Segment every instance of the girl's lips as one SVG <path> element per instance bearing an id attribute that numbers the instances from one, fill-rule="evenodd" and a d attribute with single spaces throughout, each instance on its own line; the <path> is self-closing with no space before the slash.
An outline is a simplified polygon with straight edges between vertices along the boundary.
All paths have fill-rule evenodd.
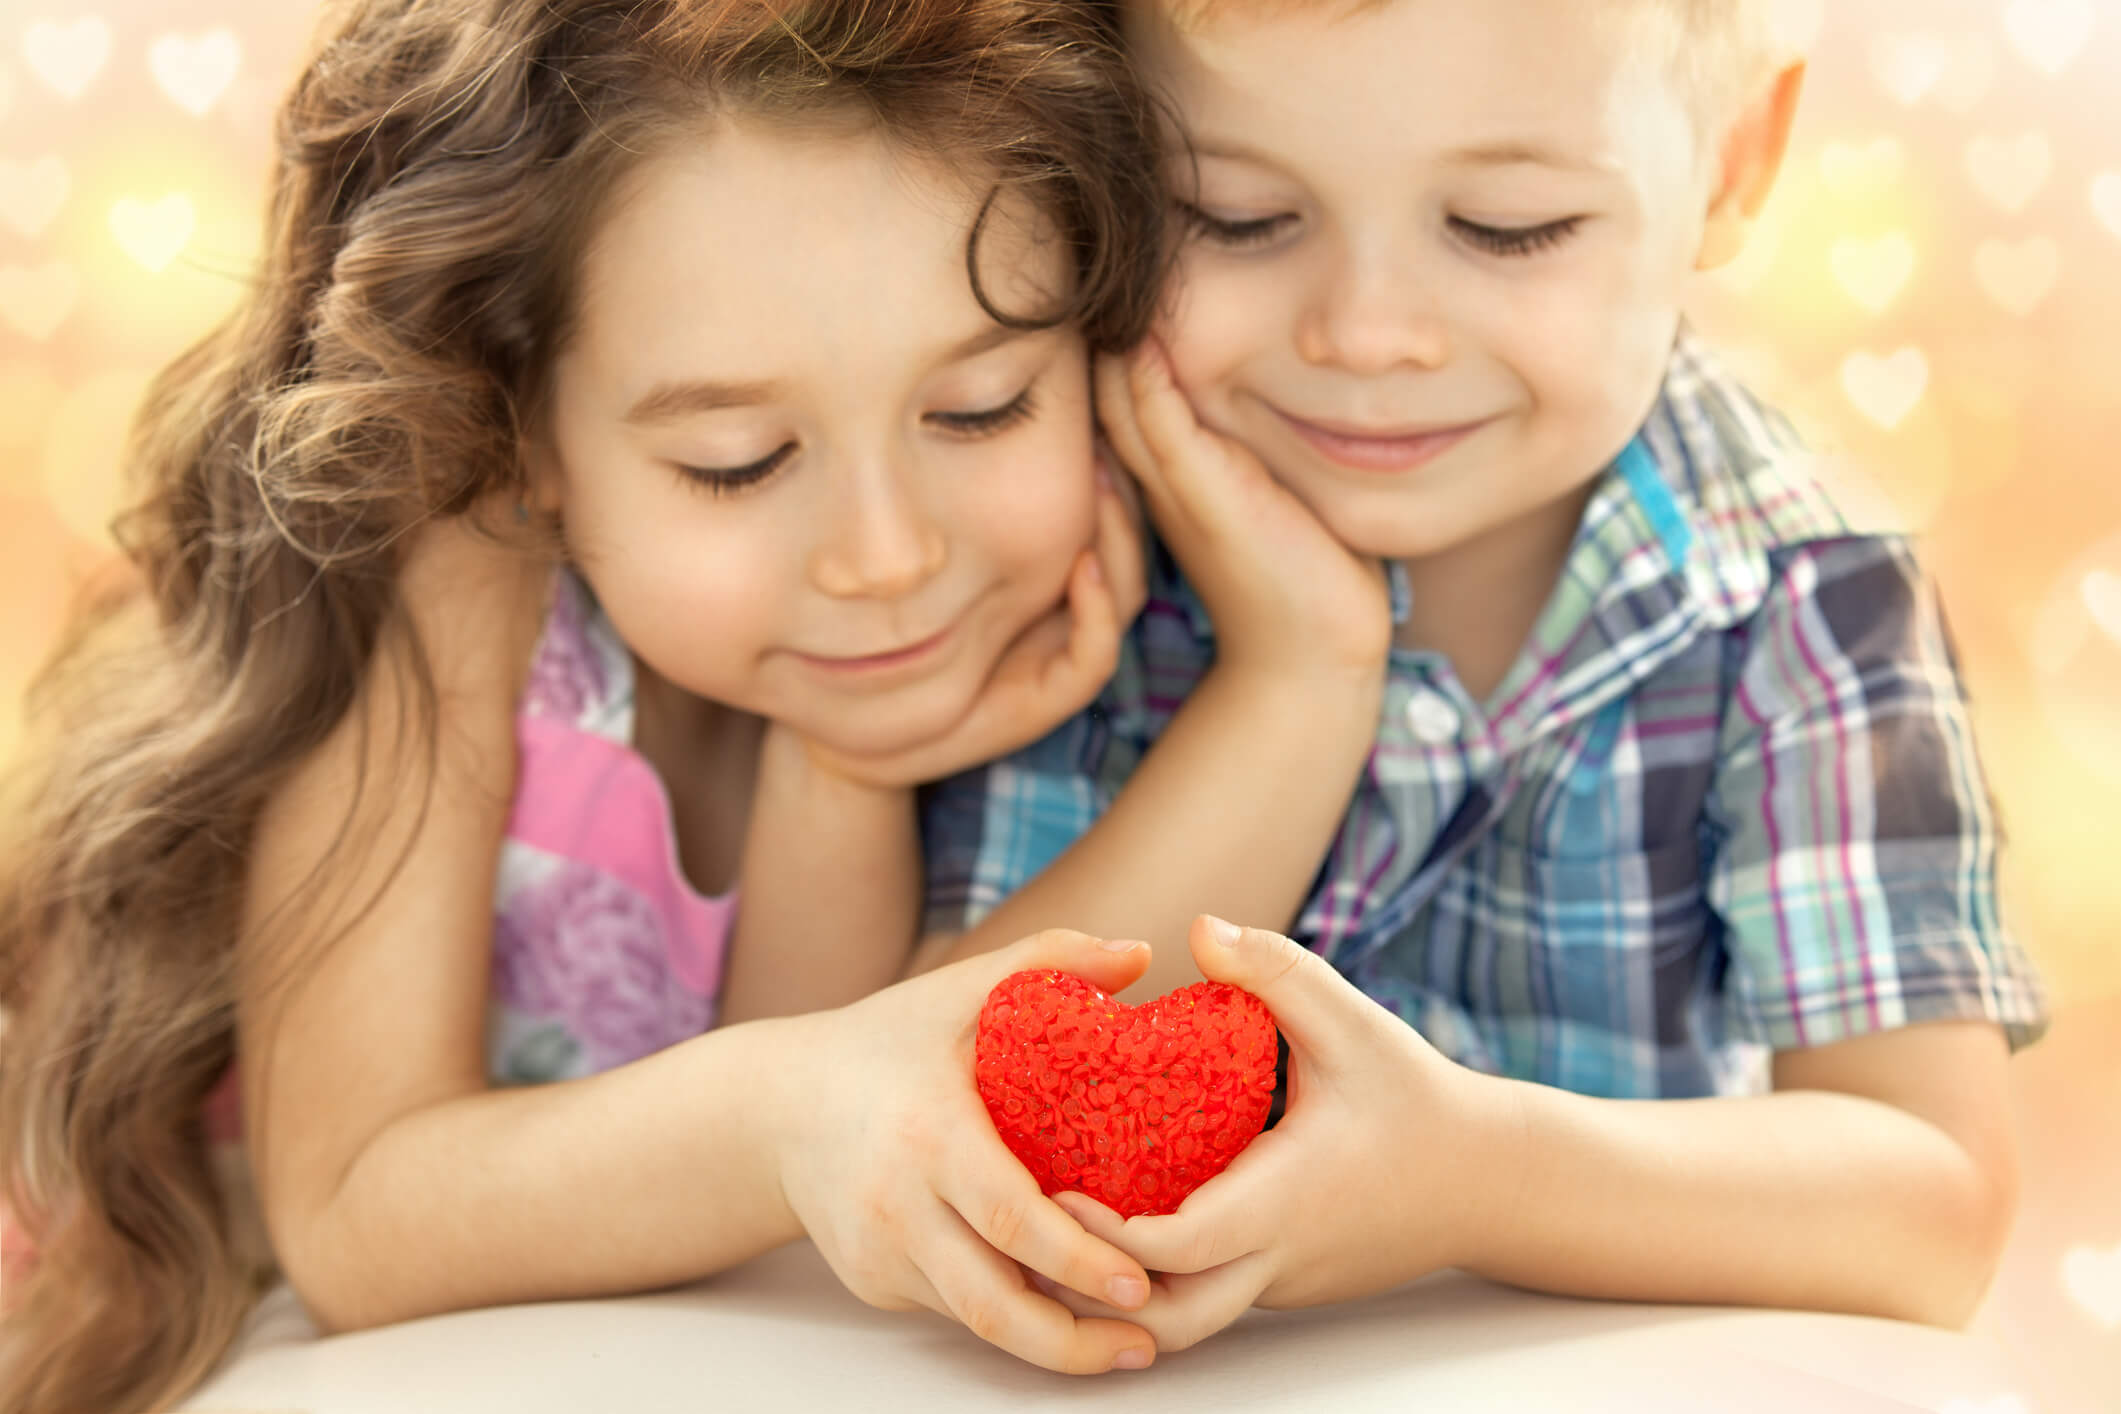
<path id="1" fill-rule="evenodd" d="M 796 655 L 809 665 L 831 673 L 854 675 L 877 673 L 910 666 L 920 662 L 943 647 L 955 631 L 956 622 L 935 634 L 902 648 L 874 655 L 839 657 L 801 653 Z"/>
<path id="2" fill-rule="evenodd" d="M 1277 413 L 1298 435 L 1329 460 L 1357 470 L 1384 472 L 1405 472 L 1430 461 L 1485 424 L 1477 422 L 1407 434 L 1383 435 L 1356 434 L 1305 421 L 1277 409 Z"/>

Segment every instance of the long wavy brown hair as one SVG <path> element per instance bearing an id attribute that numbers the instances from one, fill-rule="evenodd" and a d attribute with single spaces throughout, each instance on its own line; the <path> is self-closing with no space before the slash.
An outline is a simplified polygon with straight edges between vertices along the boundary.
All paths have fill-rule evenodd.
<path id="1" fill-rule="evenodd" d="M 1080 324 L 1094 347 L 1120 348 L 1140 336 L 1157 294 L 1159 211 L 1152 128 L 1124 69 L 1109 5 L 1081 0 L 339 0 L 280 113 L 263 269 L 235 314 L 159 376 L 137 418 L 126 453 L 133 493 L 118 528 L 127 571 L 84 606 L 30 696 L 31 745 L 10 779 L 0 851 L 0 1152 L 5 1199 L 39 1254 L 11 1283 L 0 1338 L 0 1414 L 121 1414 L 175 1402 L 223 1357 L 255 1298 L 206 1154 L 201 1104 L 234 1059 L 234 959 L 251 836 L 264 801 L 346 714 L 397 604 L 396 547 L 410 527 L 519 484 L 517 444 L 569 329 L 578 259 L 610 191 L 632 162 L 730 110 L 796 121 L 828 113 L 864 115 L 895 141 L 1032 193 L 1074 252 L 1076 279 L 1064 307 L 1035 316 Z M 968 277 L 978 286 L 977 225 L 967 240 Z"/>

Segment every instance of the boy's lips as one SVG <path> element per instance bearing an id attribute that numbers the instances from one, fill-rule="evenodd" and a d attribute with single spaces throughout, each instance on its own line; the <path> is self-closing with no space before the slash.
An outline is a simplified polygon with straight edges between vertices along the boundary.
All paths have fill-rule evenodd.
<path id="1" fill-rule="evenodd" d="M 1446 426 L 1406 429 L 1365 429 L 1342 424 L 1325 424 L 1298 418 L 1277 408 L 1276 412 L 1297 435 L 1330 461 L 1359 471 L 1403 472 L 1428 462 L 1486 424 L 1485 420 Z"/>

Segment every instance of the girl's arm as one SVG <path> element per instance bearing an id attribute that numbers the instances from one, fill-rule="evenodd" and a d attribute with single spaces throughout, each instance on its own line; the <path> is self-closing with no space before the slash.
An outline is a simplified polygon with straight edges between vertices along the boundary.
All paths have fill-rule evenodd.
<path id="1" fill-rule="evenodd" d="M 729 1033 L 578 1084 L 488 1092 L 483 1044 L 490 968 L 494 871 L 514 784 L 514 702 L 545 605 L 546 573 L 451 522 L 432 527 L 406 572 L 408 601 L 456 611 L 419 623 L 441 695 L 431 792 L 415 723 L 406 626 L 388 633 L 352 712 L 270 802 L 255 838 L 243 952 L 240 1048 L 246 1070 L 246 1127 L 261 1198 L 282 1264 L 322 1324 L 346 1328 L 491 1302 L 652 1286 L 727 1265 L 797 1235 L 759 1137 L 777 1035 L 761 1028 Z M 716 1220 L 679 1219 L 680 1206 Z"/>
<path id="2" fill-rule="evenodd" d="M 251 1159 L 276 1250 L 297 1291 L 326 1328 L 356 1328 L 475 1305 L 625 1292 L 698 1278 L 807 1232 L 855 1295 L 885 1309 L 933 1308 L 1018 1356 L 1058 1370 L 1105 1371 L 1125 1351 L 1153 1354 L 1141 1329 L 1120 1319 L 1080 1319 L 1025 1286 L 1025 1271 L 1132 1306 L 1147 1292 L 1142 1268 L 1073 1224 L 1002 1145 L 971 1084 L 970 1026 L 989 987 L 1014 967 L 1060 967 L 1117 987 L 1139 972 L 1140 952 L 1106 951 L 1084 936 L 1051 935 L 836 1011 L 726 1028 L 583 1081 L 490 1091 L 483 1060 L 494 869 L 513 785 L 513 707 L 544 610 L 545 576 L 447 521 L 424 533 L 405 574 L 408 603 L 444 608 L 384 644 L 349 717 L 276 794 L 257 833 L 239 964 L 239 1038 Z M 432 793 L 420 789 L 427 758 L 413 729 L 406 633 L 417 631 L 435 666 L 440 706 Z M 333 852 L 350 818 L 359 853 Z"/>
<path id="3" fill-rule="evenodd" d="M 794 732 L 773 724 L 765 732 L 744 852 L 736 925 L 719 1014 L 722 1024 L 826 1009 L 856 1000 L 898 979 L 906 969 L 921 900 L 921 858 L 912 790 L 862 783 L 816 760 Z"/>

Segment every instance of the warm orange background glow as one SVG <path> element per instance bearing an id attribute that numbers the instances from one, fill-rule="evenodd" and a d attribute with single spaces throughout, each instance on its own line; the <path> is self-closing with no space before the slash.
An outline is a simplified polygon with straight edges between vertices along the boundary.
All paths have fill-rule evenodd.
<path id="1" fill-rule="evenodd" d="M 1841 484 L 1847 497 L 1893 508 L 1923 529 L 1957 629 L 1984 750 L 2010 835 L 2005 908 L 2075 1014 L 2121 1018 L 2121 945 L 2121 475 L 2121 5 L 2114 0 L 1778 0 L 1781 24 L 1815 56 L 1786 176 L 1746 257 L 1701 285 L 1697 319 L 1821 443 L 1866 470 Z M 104 528 L 119 498 L 118 446 L 145 378 L 233 304 L 255 256 L 273 103 L 304 48 L 316 10 L 298 0 L 0 0 L 0 755 L 17 742 L 19 691 L 53 639 L 71 583 L 110 549 Z M 2084 1187 L 2081 1215 L 2051 1229 L 2035 1200 L 2077 1203 L 2075 1182 L 2027 1187 L 2033 1243 L 2003 1285 L 2032 1331 L 2072 1322 L 2093 1341 L 2121 1326 L 2121 1251 L 2081 1245 L 2119 1239 L 2112 1178 Z M 2078 1148 L 2041 1150 L 2120 1163 L 2107 1099 L 2118 1049 L 2100 1028 L 2028 1058 L 2054 1075 L 2026 1122 L 2076 1134 Z M 2121 1389 L 2121 1356 L 2088 1362 L 2104 1389 Z"/>

